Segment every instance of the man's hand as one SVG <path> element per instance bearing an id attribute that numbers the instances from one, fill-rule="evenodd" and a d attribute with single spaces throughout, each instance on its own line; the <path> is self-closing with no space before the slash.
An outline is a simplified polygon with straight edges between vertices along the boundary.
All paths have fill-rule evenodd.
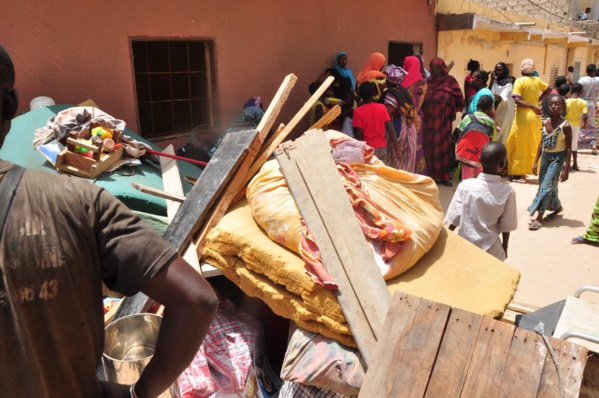
<path id="1" fill-rule="evenodd" d="M 533 166 L 532 171 L 533 175 L 535 175 L 536 177 L 537 173 L 537 161 L 535 161 Z"/>
<path id="2" fill-rule="evenodd" d="M 103 398 L 130 398 L 129 390 L 130 386 L 113 383 L 104 381 L 100 381 L 103 393 Z"/>

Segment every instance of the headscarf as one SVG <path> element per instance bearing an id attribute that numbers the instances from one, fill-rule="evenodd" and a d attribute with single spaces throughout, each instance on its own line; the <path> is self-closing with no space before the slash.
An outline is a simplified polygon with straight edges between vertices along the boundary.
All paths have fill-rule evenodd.
<path id="1" fill-rule="evenodd" d="M 403 69 L 407 71 L 407 77 L 403 80 L 401 84 L 404 88 L 408 88 L 417 82 L 423 80 L 421 72 L 421 66 L 420 62 L 418 58 L 414 56 L 405 57 Z"/>
<path id="2" fill-rule="evenodd" d="M 243 105 L 243 107 L 244 109 L 252 106 L 260 107 L 261 101 L 261 100 L 260 96 L 256 96 L 251 98 Z"/>
<path id="3" fill-rule="evenodd" d="M 497 65 L 501 65 L 503 68 L 503 75 L 501 76 L 495 76 L 495 80 L 500 86 L 504 86 L 511 82 L 510 75 L 510 71 L 506 64 L 503 62 L 498 62 Z"/>
<path id="4" fill-rule="evenodd" d="M 367 62 L 365 66 L 359 74 L 357 80 L 359 85 L 372 79 L 379 78 L 384 78 L 386 77 L 384 73 L 380 72 L 385 63 L 385 57 L 382 53 L 375 52 L 370 55 Z"/>
<path id="5" fill-rule="evenodd" d="M 387 76 L 387 80 L 396 85 L 400 85 L 404 79 L 405 79 L 408 74 L 404 69 L 398 66 L 391 64 L 386 68 Z"/>
<path id="6" fill-rule="evenodd" d="M 338 62 L 339 58 L 343 55 L 347 56 L 346 52 L 340 51 L 337 55 L 335 59 L 335 68 L 339 73 L 342 77 L 348 78 L 351 80 L 352 88 L 352 89 L 355 88 L 356 82 L 352 72 L 350 68 L 345 67 L 345 68 L 341 67 Z"/>
<path id="7" fill-rule="evenodd" d="M 443 76 L 449 75 L 448 74 L 448 69 L 446 65 L 444 60 L 440 58 L 435 58 L 431 60 L 431 65 L 433 66 L 440 67 L 443 74 Z"/>
<path id="8" fill-rule="evenodd" d="M 521 72 L 524 74 L 528 75 L 532 74 L 535 70 L 535 67 L 534 60 L 529 58 L 527 58 L 522 61 L 521 66 Z"/>

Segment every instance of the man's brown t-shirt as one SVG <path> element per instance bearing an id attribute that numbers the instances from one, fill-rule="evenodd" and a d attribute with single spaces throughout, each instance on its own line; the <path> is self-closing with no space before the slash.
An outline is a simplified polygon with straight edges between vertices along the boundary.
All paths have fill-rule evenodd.
<path id="1" fill-rule="evenodd" d="M 104 340 L 101 280 L 112 290 L 131 295 L 140 291 L 158 271 L 174 259 L 176 251 L 118 200 L 103 189 L 83 180 L 28 170 L 24 174 L 11 207 L 0 242 L 0 269 L 6 291 L 0 291 L 0 395 L 8 397 L 101 397 L 101 391 L 96 375 L 96 368 L 101 358 Z M 4 176 L 12 164 L 0 160 L 0 178 Z"/>

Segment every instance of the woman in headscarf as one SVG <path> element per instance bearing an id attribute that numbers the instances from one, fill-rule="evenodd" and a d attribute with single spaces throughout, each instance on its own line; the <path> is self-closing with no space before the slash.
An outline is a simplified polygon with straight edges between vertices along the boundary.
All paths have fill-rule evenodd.
<path id="1" fill-rule="evenodd" d="M 334 91 L 337 98 L 347 101 L 347 95 L 353 95 L 353 92 L 356 85 L 356 81 L 350 68 L 347 67 L 348 61 L 348 57 L 346 53 L 341 51 L 336 54 L 334 66 L 325 70 L 325 73 L 318 78 L 316 82 L 322 82 L 329 76 L 333 76 L 335 79 L 332 85 Z"/>
<path id="2" fill-rule="evenodd" d="M 413 173 L 417 173 L 416 162 L 418 136 L 421 126 L 421 120 L 416 112 L 411 95 L 401 84 L 408 73 L 400 67 L 394 65 L 390 65 L 386 68 L 388 88 L 384 95 L 384 104 L 392 120 L 392 123 L 395 131 L 395 135 L 387 134 L 387 153 L 386 164 L 391 167 Z"/>
<path id="3" fill-rule="evenodd" d="M 514 85 L 514 79 L 510 74 L 509 67 L 503 62 L 499 62 L 495 67 L 491 75 L 491 81 L 489 86 L 495 98 L 496 114 L 496 127 L 497 131 L 495 140 L 505 144 L 513 123 L 515 114 L 515 102 L 512 96 Z"/>
<path id="4" fill-rule="evenodd" d="M 377 89 L 377 94 L 373 97 L 373 101 L 378 102 L 386 89 L 386 75 L 382 72 L 385 65 L 385 57 L 382 53 L 375 52 L 370 55 L 365 66 L 359 74 L 357 78 L 357 83 L 355 89 L 356 96 L 358 96 L 358 86 L 367 81 L 374 83 Z"/>
<path id="5" fill-rule="evenodd" d="M 423 120 L 422 105 L 427 89 L 427 85 L 423 75 L 424 68 L 419 58 L 415 56 L 409 56 L 404 59 L 404 69 L 407 74 L 401 83 L 401 87 L 407 90 L 412 100 L 416 114 L 421 121 Z M 417 129 L 415 154 L 410 152 L 409 156 L 412 158 L 415 157 L 415 166 L 414 173 L 427 175 L 427 166 L 425 160 L 423 149 L 422 123 L 415 122 L 415 128 Z"/>
<path id="6" fill-rule="evenodd" d="M 428 87 L 422 107 L 424 115 L 423 120 L 423 149 L 429 176 L 437 182 L 448 186 L 452 186 L 449 176 L 451 166 L 452 152 L 451 139 L 453 122 L 456 118 L 456 114 L 464 108 L 464 97 L 458 82 L 453 76 L 449 75 L 444 60 L 437 58 L 430 61 L 431 76 L 428 81 Z"/>
<path id="7" fill-rule="evenodd" d="M 516 182 L 526 183 L 526 175 L 532 172 L 534 160 L 541 137 L 542 120 L 540 116 L 542 112 L 539 103 L 551 94 L 551 88 L 538 77 L 532 76 L 535 69 L 534 60 L 527 58 L 522 61 L 521 68 L 522 77 L 516 79 L 512 96 L 516 105 L 515 121 L 506 140 L 506 148 L 508 152 L 508 173 L 511 181 Z"/>

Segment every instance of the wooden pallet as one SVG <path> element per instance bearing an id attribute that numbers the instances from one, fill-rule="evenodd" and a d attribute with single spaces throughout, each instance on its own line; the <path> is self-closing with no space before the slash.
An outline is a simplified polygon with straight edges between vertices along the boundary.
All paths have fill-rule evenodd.
<path id="1" fill-rule="evenodd" d="M 415 296 L 397 293 L 393 298 L 375 352 L 374 359 L 369 368 L 358 397 L 445 397 L 499 397 L 537 398 L 561 397 L 556 367 L 541 335 L 495 320 Z M 556 353 L 566 397 L 579 397 L 588 352 L 586 348 L 550 337 L 549 341 Z"/>

